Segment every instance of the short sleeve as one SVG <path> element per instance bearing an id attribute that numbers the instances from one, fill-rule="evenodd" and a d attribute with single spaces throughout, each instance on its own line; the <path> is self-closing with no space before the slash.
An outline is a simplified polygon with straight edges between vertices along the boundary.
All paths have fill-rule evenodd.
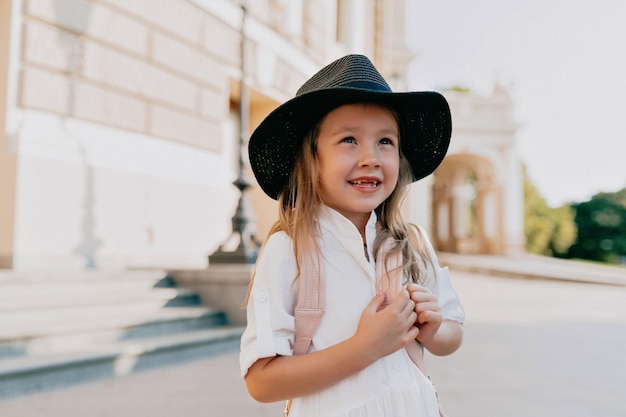
<path id="1" fill-rule="evenodd" d="M 452 320 L 461 323 L 465 322 L 465 312 L 460 300 L 452 284 L 448 267 L 440 267 L 438 259 L 430 241 L 427 236 L 426 232 L 421 228 L 419 228 L 423 243 L 425 244 L 433 262 L 434 271 L 429 268 L 430 278 L 426 285 L 437 298 L 439 302 L 444 320 Z"/>
<path id="2" fill-rule="evenodd" d="M 297 273 L 297 268 L 294 255 L 292 241 L 286 234 L 280 232 L 271 236 L 265 244 L 256 264 L 253 282 L 247 307 L 247 325 L 241 339 L 240 362 L 241 374 L 244 378 L 250 366 L 261 358 L 280 355 L 287 356 L 292 355 L 292 348 L 295 336 L 295 321 L 293 313 L 297 298 L 297 285 L 294 281 Z"/>
<path id="3" fill-rule="evenodd" d="M 446 267 L 442 268 L 437 265 L 434 265 L 438 270 L 434 288 L 430 290 L 437 296 L 442 311 L 443 319 L 456 321 L 462 324 L 465 320 L 465 312 L 458 296 L 452 285 L 450 278 L 449 269 Z"/>

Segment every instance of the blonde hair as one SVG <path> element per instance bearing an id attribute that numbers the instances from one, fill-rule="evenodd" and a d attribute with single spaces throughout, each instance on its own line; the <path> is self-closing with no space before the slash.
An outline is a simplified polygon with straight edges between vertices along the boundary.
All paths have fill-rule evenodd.
<path id="1" fill-rule="evenodd" d="M 428 278 L 427 270 L 428 266 L 434 267 L 433 260 L 426 245 L 426 238 L 416 225 L 404 221 L 401 214 L 401 204 L 408 191 L 408 187 L 413 181 L 413 176 L 411 168 L 405 156 L 400 151 L 400 161 L 398 181 L 396 187 L 389 197 L 374 210 L 378 219 L 378 231 L 373 250 L 376 255 L 381 243 L 390 237 L 395 241 L 395 245 L 386 256 L 401 253 L 403 262 L 401 267 L 408 282 L 423 285 L 427 282 Z"/>
<path id="2" fill-rule="evenodd" d="M 319 198 L 317 180 L 319 172 L 316 147 L 323 118 L 306 132 L 297 154 L 294 167 L 288 183 L 279 195 L 278 202 L 279 210 L 279 218 L 272 226 L 259 253 L 261 256 L 265 243 L 271 235 L 278 232 L 284 232 L 292 239 L 298 270 L 297 280 L 300 274 L 300 269 L 306 257 L 310 257 L 311 261 L 316 262 L 319 251 L 317 240 L 316 219 L 323 201 Z M 388 237 L 393 238 L 396 244 L 387 255 L 401 253 L 403 274 L 410 282 L 424 284 L 428 277 L 426 269 L 433 261 L 425 244 L 425 238 L 418 227 L 403 220 L 401 214 L 401 204 L 408 190 L 408 185 L 413 182 L 412 169 L 400 148 L 399 153 L 400 159 L 398 181 L 396 187 L 388 198 L 375 209 L 378 221 L 378 233 L 372 251 L 376 254 L 381 243 Z M 402 126 L 399 115 L 393 108 L 377 103 L 363 103 L 388 110 L 394 117 L 399 127 Z M 254 278 L 254 273 L 248 292 L 248 300 Z M 402 140 L 402 132 L 400 132 L 400 143 Z"/>

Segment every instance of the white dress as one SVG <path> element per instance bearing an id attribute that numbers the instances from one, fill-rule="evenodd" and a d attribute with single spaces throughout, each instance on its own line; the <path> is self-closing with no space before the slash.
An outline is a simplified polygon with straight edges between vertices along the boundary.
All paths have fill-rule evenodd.
<path id="1" fill-rule="evenodd" d="M 293 399 L 290 416 L 325 417 L 419 417 L 438 417 L 438 406 L 434 388 L 430 381 L 414 364 L 403 348 L 379 360 L 365 369 L 320 392 Z M 310 351 L 320 350 L 336 344 L 352 336 L 355 332 L 362 312 L 376 293 L 375 268 L 371 251 L 368 262 L 364 254 L 363 242 L 359 232 L 349 220 L 334 210 L 324 206 L 318 220 L 322 236 L 320 241 L 326 288 L 324 317 L 312 341 Z M 298 297 L 298 281 L 293 282 L 297 271 L 291 238 L 283 233 L 276 233 L 269 238 L 257 262 L 256 273 L 247 310 L 247 327 L 241 339 L 240 367 L 243 378 L 251 365 L 261 358 L 279 355 L 291 356 L 295 333 L 294 310 Z M 464 322 L 464 311 L 450 282 L 447 270 L 436 267 L 437 271 L 431 271 L 427 286 L 437 296 L 445 319 Z M 372 248 L 376 233 L 376 217 L 373 212 L 366 227 L 367 248 Z M 435 256 L 430 246 L 431 256 Z"/>

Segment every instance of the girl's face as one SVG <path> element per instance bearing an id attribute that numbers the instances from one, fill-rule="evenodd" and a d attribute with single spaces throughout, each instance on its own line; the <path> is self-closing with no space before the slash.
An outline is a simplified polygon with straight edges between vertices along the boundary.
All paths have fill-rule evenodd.
<path id="1" fill-rule="evenodd" d="M 399 134 L 397 121 L 389 110 L 372 104 L 349 104 L 337 108 L 327 114 L 321 123 L 317 143 L 317 157 L 319 169 L 318 194 L 323 203 L 341 213 L 355 224 L 362 232 L 371 212 L 390 196 L 397 184 L 399 169 Z"/>

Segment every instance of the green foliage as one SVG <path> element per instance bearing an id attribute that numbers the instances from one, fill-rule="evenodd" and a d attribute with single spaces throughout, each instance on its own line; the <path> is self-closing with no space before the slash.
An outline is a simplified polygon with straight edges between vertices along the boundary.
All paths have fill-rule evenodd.
<path id="1" fill-rule="evenodd" d="M 537 190 L 525 175 L 524 179 L 526 248 L 527 252 L 551 256 L 586 259 L 608 263 L 623 263 L 626 258 L 626 188 L 614 193 L 597 193 L 589 201 L 566 205 L 556 208 L 549 207 Z"/>
<path id="2" fill-rule="evenodd" d="M 572 205 L 576 213 L 575 220 L 578 227 L 578 237 L 574 245 L 570 249 L 567 256 L 600 261 L 610 263 L 621 263 L 626 256 L 626 187 L 620 191 L 613 193 L 600 193 L 595 195 L 588 201 Z"/>
<path id="3" fill-rule="evenodd" d="M 566 255 L 571 245 L 575 242 L 577 233 L 576 225 L 574 221 L 574 211 L 568 204 L 557 208 L 550 208 L 525 174 L 524 179 L 524 200 L 526 248 L 528 252 L 542 255 L 562 257 Z"/>

